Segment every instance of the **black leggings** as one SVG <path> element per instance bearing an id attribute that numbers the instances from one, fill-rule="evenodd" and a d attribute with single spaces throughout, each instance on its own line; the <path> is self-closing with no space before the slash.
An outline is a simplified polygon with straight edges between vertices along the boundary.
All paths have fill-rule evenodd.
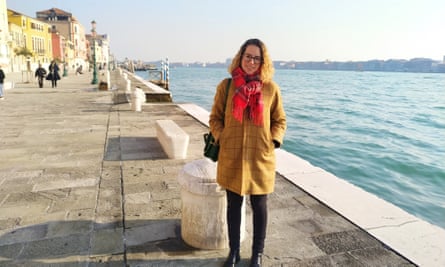
<path id="1" fill-rule="evenodd" d="M 253 239 L 252 252 L 263 253 L 266 234 L 267 220 L 267 195 L 250 195 L 250 200 L 253 212 Z M 239 250 L 240 246 L 240 237 L 241 215 L 241 209 L 244 197 L 228 190 L 227 191 L 227 217 L 229 237 L 229 245 L 231 250 Z"/>

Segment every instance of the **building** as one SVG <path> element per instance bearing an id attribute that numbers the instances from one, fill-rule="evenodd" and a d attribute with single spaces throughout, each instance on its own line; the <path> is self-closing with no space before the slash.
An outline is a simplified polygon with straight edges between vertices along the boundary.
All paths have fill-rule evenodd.
<path id="1" fill-rule="evenodd" d="M 104 35 L 96 34 L 94 37 L 93 34 L 87 34 L 86 37 L 89 49 L 89 54 L 88 58 L 90 59 L 90 63 L 93 64 L 93 56 L 97 57 L 96 58 L 96 63 L 99 70 L 108 68 L 111 61 L 110 58 L 109 36 L 106 34 L 102 34 Z"/>
<path id="2" fill-rule="evenodd" d="M 87 42 L 85 36 L 85 32 L 84 28 L 76 18 L 70 13 L 57 8 L 52 8 L 50 9 L 36 12 L 36 16 L 38 20 L 44 21 L 51 25 L 51 29 L 52 33 L 56 33 L 55 37 L 58 39 L 57 34 L 64 37 L 64 40 L 60 39 L 55 42 L 62 51 L 55 50 L 61 61 L 71 68 L 76 68 L 79 66 L 86 68 L 88 64 L 87 49 Z"/>
<path id="3" fill-rule="evenodd" d="M 96 57 L 97 67 L 100 69 L 107 68 L 113 60 L 110 57 L 109 36 L 105 34 L 101 35 L 95 35 L 94 39 L 91 35 L 85 36 L 85 29 L 75 17 L 70 13 L 57 8 L 53 8 L 46 10 L 36 12 L 36 18 L 32 18 L 13 10 L 7 9 L 6 0 L 0 0 L 0 63 L 5 71 L 18 72 L 24 71 L 29 72 L 33 71 L 40 63 L 47 68 L 50 62 L 54 59 L 59 62 L 63 63 L 65 70 L 75 71 L 80 65 L 84 70 L 89 69 L 93 53 Z"/>
<path id="4" fill-rule="evenodd" d="M 23 29 L 21 26 L 11 23 L 9 23 L 9 31 L 11 42 L 9 42 L 9 70 L 12 72 L 19 72 L 23 70 L 26 70 L 25 56 L 23 55 L 18 55 L 13 51 L 15 50 L 16 51 L 22 47 L 25 47 L 26 42 L 25 41 L 25 37 Z"/>
<path id="5" fill-rule="evenodd" d="M 57 32 L 52 32 L 52 46 L 53 58 L 59 62 L 65 62 L 65 51 L 64 53 L 66 38 L 62 35 L 61 35 Z"/>
<path id="6" fill-rule="evenodd" d="M 10 68 L 10 64 L 9 60 L 10 56 L 10 51 L 9 44 L 11 41 L 9 32 L 8 27 L 8 18 L 7 13 L 6 0 L 0 0 L 0 64 L 2 67 L 4 71 L 8 71 Z"/>
<path id="7" fill-rule="evenodd" d="M 32 71 L 38 67 L 38 64 L 49 65 L 49 64 L 53 57 L 52 52 L 52 47 L 51 26 L 46 23 L 30 17 L 13 10 L 8 9 L 8 21 L 11 41 L 10 44 L 10 49 L 14 52 L 10 59 L 11 64 L 10 71 Z"/>

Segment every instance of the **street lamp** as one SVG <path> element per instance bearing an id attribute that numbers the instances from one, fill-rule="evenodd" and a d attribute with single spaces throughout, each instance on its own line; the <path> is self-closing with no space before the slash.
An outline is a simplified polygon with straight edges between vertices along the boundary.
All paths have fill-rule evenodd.
<path id="1" fill-rule="evenodd" d="M 98 82 L 97 74 L 96 57 L 96 49 L 95 45 L 96 39 L 95 41 L 96 35 L 96 22 L 93 20 L 91 23 L 92 27 L 91 31 L 92 35 L 93 47 L 93 78 L 91 82 L 91 84 L 97 84 Z"/>

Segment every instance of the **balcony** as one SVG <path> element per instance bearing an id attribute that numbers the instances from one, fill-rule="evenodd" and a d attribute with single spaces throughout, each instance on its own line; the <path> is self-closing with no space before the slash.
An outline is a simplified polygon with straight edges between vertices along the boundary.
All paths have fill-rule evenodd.
<path id="1" fill-rule="evenodd" d="M 45 49 L 41 49 L 37 50 L 34 50 L 34 52 L 36 55 L 43 56 L 45 55 L 46 51 Z"/>

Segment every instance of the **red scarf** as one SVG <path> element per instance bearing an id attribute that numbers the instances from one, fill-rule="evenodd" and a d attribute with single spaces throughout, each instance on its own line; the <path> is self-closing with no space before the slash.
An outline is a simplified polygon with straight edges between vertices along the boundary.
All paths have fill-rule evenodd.
<path id="1" fill-rule="evenodd" d="M 259 78 L 259 72 L 252 75 L 248 75 L 239 67 L 232 72 L 232 78 L 236 89 L 235 93 L 233 97 L 233 102 L 232 113 L 235 119 L 242 123 L 243 119 L 244 111 L 248 106 L 247 112 L 248 111 L 249 118 L 255 125 L 259 126 L 263 126 L 263 107 L 264 107 L 262 91 L 263 84 Z"/>

